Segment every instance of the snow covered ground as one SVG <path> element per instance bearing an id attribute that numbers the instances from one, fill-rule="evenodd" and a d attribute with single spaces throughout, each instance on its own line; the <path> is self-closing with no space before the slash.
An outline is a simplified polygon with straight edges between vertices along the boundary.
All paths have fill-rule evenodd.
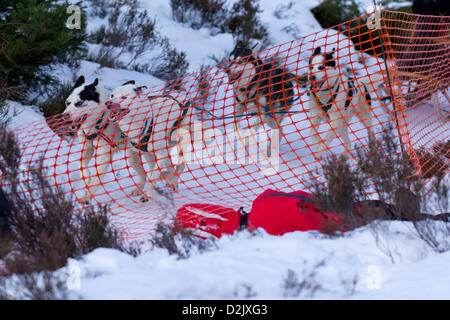
<path id="1" fill-rule="evenodd" d="M 222 238 L 216 242 L 216 246 L 205 252 L 194 252 L 188 259 L 179 259 L 164 249 L 155 248 L 135 258 L 115 250 L 98 249 L 78 260 L 69 260 L 68 269 L 59 270 L 70 274 L 70 298 L 97 299 L 286 299 L 306 298 L 329 299 L 450 299 L 449 252 L 438 254 L 420 240 L 410 224 L 397 222 L 382 222 L 385 227 L 382 233 L 374 233 L 374 228 L 364 227 L 337 238 L 328 238 L 316 232 L 296 232 L 277 237 L 268 235 L 261 230 L 255 234 L 244 232 Z M 286 126 L 287 135 L 281 147 L 282 156 L 281 175 L 263 177 L 256 166 L 234 167 L 226 164 L 207 168 L 191 165 L 181 178 L 184 183 L 170 205 L 169 211 L 188 201 L 202 201 L 226 203 L 231 206 L 244 205 L 249 210 L 252 200 L 269 186 L 288 191 L 304 188 L 302 176 L 313 161 L 309 145 L 306 115 L 298 112 Z M 273 45 L 287 43 L 279 51 L 289 52 L 287 63 L 299 52 L 301 61 L 297 68 L 305 68 L 308 60 L 307 51 L 314 44 L 324 44 L 323 36 L 327 34 L 327 47 L 337 46 L 345 64 L 355 60 L 352 52 L 345 52 L 348 40 L 334 31 L 322 32 L 320 26 L 309 11 L 319 0 L 285 1 L 260 0 L 261 20 L 267 25 Z M 9 101 L 11 119 L 9 127 L 20 132 L 24 146 L 33 153 L 46 155 L 58 174 L 57 181 L 65 188 L 83 189 L 74 161 L 79 155 L 79 147 L 67 145 L 51 133 L 41 115 L 31 107 Z M 168 0 L 141 0 L 141 5 L 155 17 L 162 34 L 168 37 L 175 47 L 185 52 L 190 65 L 189 72 L 196 72 L 203 64 L 212 64 L 211 56 L 221 56 L 233 47 L 232 37 L 228 34 L 211 35 L 207 29 L 194 30 L 173 21 Z M 143 204 L 126 196 L 124 191 L 133 183 L 119 156 L 113 164 L 114 170 L 106 180 L 105 189 L 112 193 L 97 197 L 100 202 L 111 202 L 112 221 L 128 233 L 131 239 L 147 240 L 156 222 L 168 217 L 158 204 Z M 133 71 L 103 68 L 94 63 L 83 61 L 78 72 L 90 81 L 97 77 L 106 88 L 112 89 L 129 80 L 155 88 L 162 85 L 162 81 L 152 76 Z M 210 106 L 214 112 L 231 113 L 230 91 L 225 83 L 217 84 L 217 99 L 220 104 Z M 70 71 L 64 66 L 60 66 L 53 75 L 63 81 L 71 81 Z M 353 135 L 363 139 L 365 134 L 359 123 L 351 123 Z M 377 62 L 366 57 L 372 64 L 372 71 L 379 71 Z M 227 173 L 225 181 L 215 181 L 223 172 Z M 36 140 L 30 133 L 40 134 L 44 139 Z M 302 111 L 300 103 L 292 109 Z M 423 133 L 419 124 L 413 129 Z M 385 111 L 375 107 L 379 115 Z M 307 282 L 303 287 L 298 283 Z"/>
<path id="2" fill-rule="evenodd" d="M 135 258 L 111 249 L 98 249 L 79 260 L 71 260 L 67 267 L 80 278 L 72 278 L 71 298 L 98 299 L 294 299 L 302 298 L 315 299 L 450 299 L 450 277 L 447 267 L 450 262 L 450 252 L 437 254 L 415 235 L 411 224 L 398 222 L 382 222 L 386 230 L 375 235 L 374 230 L 379 228 L 367 226 L 351 232 L 340 238 L 328 238 L 316 232 L 293 232 L 280 237 L 268 235 L 261 230 L 255 234 L 243 232 L 221 238 L 208 252 L 194 252 L 188 259 L 177 259 L 177 255 L 169 255 L 166 249 L 154 249 Z"/>

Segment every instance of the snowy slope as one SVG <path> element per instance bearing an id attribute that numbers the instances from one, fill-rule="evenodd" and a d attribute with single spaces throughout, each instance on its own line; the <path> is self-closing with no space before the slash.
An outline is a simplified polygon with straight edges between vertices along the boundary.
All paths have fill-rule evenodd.
<path id="1" fill-rule="evenodd" d="M 231 34 L 220 34 L 213 36 L 210 35 L 210 30 L 203 28 L 199 30 L 193 30 L 183 25 L 172 20 L 170 1 L 164 0 L 140 0 L 142 7 L 148 9 L 151 14 L 155 16 L 159 28 L 162 34 L 168 37 L 176 47 L 186 53 L 190 66 L 190 71 L 198 71 L 202 64 L 208 65 L 215 64 L 209 57 L 214 56 L 219 58 L 223 57 L 225 52 L 230 52 L 234 45 Z M 280 1 L 264 0 L 259 2 L 261 11 L 260 17 L 262 22 L 266 27 L 269 32 L 269 39 L 273 45 L 291 41 L 322 29 L 309 10 L 319 2 L 316 0 L 308 0 L 294 1 L 286 0 Z M 231 5 L 234 1 L 232 0 L 227 3 Z M 277 18 L 276 12 L 280 12 Z"/>
<path id="2" fill-rule="evenodd" d="M 98 249 L 79 260 L 71 260 L 68 266 L 80 276 L 77 287 L 70 291 L 71 298 L 98 299 L 326 299 L 450 299 L 450 276 L 446 267 L 450 262 L 450 252 L 443 254 L 435 254 L 414 233 L 409 223 L 383 222 L 387 230 L 375 238 L 370 226 L 353 231 L 340 238 L 330 239 L 315 232 L 294 232 L 281 237 L 269 235 L 261 231 L 255 235 L 244 232 L 221 238 L 217 243 L 217 247 L 202 253 L 194 253 L 189 259 L 179 259 L 164 249 L 154 249 L 135 258 L 117 251 L 106 249 Z M 290 287 L 286 285 L 289 271 L 294 272 Z M 309 284 L 301 289 L 298 284 L 304 280 Z"/>

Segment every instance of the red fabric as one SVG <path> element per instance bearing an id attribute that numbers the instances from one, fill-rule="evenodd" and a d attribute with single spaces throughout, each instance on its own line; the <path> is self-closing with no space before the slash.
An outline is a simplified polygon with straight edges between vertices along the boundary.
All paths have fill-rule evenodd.
<path id="1" fill-rule="evenodd" d="M 209 234 L 219 238 L 224 234 L 231 234 L 239 229 L 241 214 L 232 209 L 217 205 L 193 203 L 194 204 L 187 204 L 180 208 L 177 213 L 177 219 L 182 227 L 190 229 L 197 235 L 203 238 L 207 238 Z"/>
<path id="2" fill-rule="evenodd" d="M 249 231 L 253 231 L 258 228 L 262 228 L 268 233 L 274 235 L 282 235 L 288 232 L 298 231 L 321 230 L 329 224 L 339 224 L 342 220 L 340 216 L 332 212 L 326 212 L 319 209 L 311 203 L 311 195 L 302 191 L 298 191 L 290 193 L 285 193 L 268 189 L 256 198 L 253 204 L 252 209 L 248 216 L 248 222 L 247 227 Z M 224 234 L 231 234 L 238 230 L 240 225 L 241 214 L 235 210 L 218 205 L 204 204 L 186 204 L 177 211 L 177 218 L 182 227 L 192 229 L 196 235 L 206 239 L 209 235 L 219 238 Z"/>
<path id="3" fill-rule="evenodd" d="M 288 232 L 298 231 L 321 230 L 329 223 L 339 223 L 341 220 L 340 216 L 335 213 L 321 211 L 310 202 L 311 195 L 302 191 L 298 191 L 290 193 L 284 193 L 268 189 L 255 199 L 250 213 L 248 219 L 248 229 L 251 231 L 257 228 L 262 228 L 268 233 L 274 235 L 281 235 Z"/>

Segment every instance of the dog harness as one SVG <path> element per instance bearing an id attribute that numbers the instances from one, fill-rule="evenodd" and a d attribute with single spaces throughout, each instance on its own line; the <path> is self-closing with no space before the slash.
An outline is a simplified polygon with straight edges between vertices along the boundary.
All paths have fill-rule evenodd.
<path id="1" fill-rule="evenodd" d="M 334 102 L 339 90 L 340 86 L 338 84 L 334 93 L 325 104 L 322 103 L 319 97 L 317 97 L 316 93 L 317 92 L 312 89 L 314 89 L 312 83 L 310 88 L 313 93 L 313 94 L 316 99 L 316 100 L 322 109 L 328 119 L 329 119 L 329 115 L 328 112 L 331 108 L 333 103 Z M 317 90 L 320 91 L 318 92 L 329 90 L 328 86 L 326 89 Z M 333 86 L 336 86 L 336 85 L 339 81 L 339 79 L 338 78 Z"/>
<path id="2" fill-rule="evenodd" d="M 104 121 L 105 116 L 105 112 L 103 112 L 99 119 L 94 126 L 98 131 L 91 134 L 86 137 L 87 140 L 93 140 L 97 138 L 98 137 L 102 138 L 104 140 L 114 148 L 117 148 L 118 146 L 112 139 L 103 133 L 105 129 L 109 126 L 110 122 L 107 118 L 105 125 L 101 126 L 101 125 Z M 121 134 L 121 139 L 125 139 L 126 137 L 127 136 L 122 133 Z M 78 129 L 81 125 L 82 124 L 77 124 Z M 87 117 L 83 116 L 84 121 Z"/>
<path id="3" fill-rule="evenodd" d="M 148 119 L 144 122 L 144 126 L 142 130 L 140 136 L 142 136 L 138 144 L 130 140 L 130 142 L 134 147 L 144 152 L 148 152 L 148 144 L 150 140 L 153 131 L 154 121 L 153 117 L 150 123 Z M 186 115 L 189 109 L 191 103 L 189 100 L 184 106 L 176 99 L 170 95 L 166 94 L 162 95 L 149 96 L 148 99 L 151 100 L 162 97 L 169 98 L 176 102 L 182 110 L 181 116 L 176 120 L 172 126 L 171 133 L 170 131 L 169 138 L 173 132 Z M 125 137 L 124 138 L 128 138 L 126 135 L 122 133 Z"/>
<path id="4" fill-rule="evenodd" d="M 327 102 L 328 103 L 323 104 L 320 100 L 320 98 L 316 96 L 316 91 L 313 90 L 313 86 L 311 84 L 311 91 L 313 92 L 314 96 L 319 104 L 326 115 L 326 117 L 330 120 L 328 112 L 331 108 L 333 103 L 334 103 L 336 97 L 339 92 L 340 84 L 338 84 L 334 93 Z M 350 106 L 352 98 L 353 98 L 354 90 L 356 91 L 353 80 L 349 80 L 348 82 L 349 90 L 346 91 L 347 95 L 347 99 L 346 99 L 344 108 L 346 109 Z M 339 81 L 339 79 L 338 78 L 333 86 L 337 86 L 336 85 Z M 320 92 L 322 91 L 329 90 L 329 88 L 324 89 L 318 90 Z"/>
<path id="5" fill-rule="evenodd" d="M 154 120 L 153 117 L 149 125 L 148 119 L 144 122 L 144 126 L 140 134 L 142 137 L 139 142 L 140 143 L 136 143 L 130 140 L 130 142 L 133 146 L 141 151 L 146 152 L 148 152 L 148 143 L 150 139 L 153 130 L 153 126 Z"/>
<path id="6" fill-rule="evenodd" d="M 180 116 L 174 123 L 170 132 L 169 137 L 171 137 L 173 133 L 178 127 L 184 119 L 185 118 L 190 106 L 191 106 L 191 101 L 186 102 L 183 106 L 178 100 L 177 100 L 171 96 L 168 97 L 172 98 L 178 104 L 182 111 L 181 115 Z"/>
<path id="7" fill-rule="evenodd" d="M 350 106 L 351 100 L 353 96 L 353 91 L 354 85 L 353 80 L 349 80 L 351 81 L 348 81 L 349 91 L 347 91 L 347 97 L 344 108 L 346 109 Z"/>

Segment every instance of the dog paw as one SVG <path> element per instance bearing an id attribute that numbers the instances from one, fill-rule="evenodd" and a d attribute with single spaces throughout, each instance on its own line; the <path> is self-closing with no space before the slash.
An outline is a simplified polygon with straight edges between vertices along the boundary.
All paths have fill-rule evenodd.
<path id="1" fill-rule="evenodd" d="M 319 162 L 320 162 L 324 159 L 323 158 L 324 153 L 322 151 L 321 153 L 315 154 L 314 155 L 315 160 Z"/>
<path id="2" fill-rule="evenodd" d="M 90 203 L 90 199 L 88 198 L 84 198 L 80 200 L 80 203 L 83 205 L 89 205 Z"/>

